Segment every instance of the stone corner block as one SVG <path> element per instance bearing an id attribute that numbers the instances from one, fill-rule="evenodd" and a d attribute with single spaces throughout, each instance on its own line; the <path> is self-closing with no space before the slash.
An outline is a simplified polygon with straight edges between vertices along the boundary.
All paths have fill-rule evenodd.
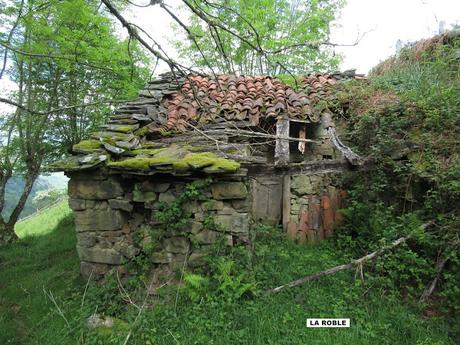
<path id="1" fill-rule="evenodd" d="M 110 199 L 109 202 L 110 207 L 113 209 L 117 209 L 122 210 L 127 212 L 131 212 L 133 210 L 133 206 L 132 203 L 126 200 L 120 199 Z"/>
<path id="2" fill-rule="evenodd" d="M 211 186 L 212 195 L 214 199 L 218 200 L 241 199 L 246 199 L 248 192 L 247 188 L 245 184 L 241 182 L 222 182 L 220 183 L 216 183 Z"/>
<path id="3" fill-rule="evenodd" d="M 71 179 L 68 184 L 68 192 L 71 197 L 77 199 L 83 199 L 102 200 L 115 198 L 119 196 L 123 195 L 123 190 L 119 182 L 113 179 L 109 179 L 101 181 Z"/>

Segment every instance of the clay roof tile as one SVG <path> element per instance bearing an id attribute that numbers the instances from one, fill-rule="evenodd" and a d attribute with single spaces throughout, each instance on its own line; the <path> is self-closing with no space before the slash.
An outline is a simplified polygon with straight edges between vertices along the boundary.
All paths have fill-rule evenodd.
<path id="1" fill-rule="evenodd" d="M 164 98 L 163 105 L 167 110 L 167 127 L 185 128 L 183 121 L 197 120 L 211 122 L 220 116 L 224 117 L 228 120 L 243 120 L 248 119 L 254 125 L 258 125 L 262 117 L 274 117 L 282 113 L 286 113 L 291 117 L 316 117 L 312 112 L 312 104 L 328 94 L 330 85 L 334 85 L 337 81 L 332 75 L 322 74 L 308 75 L 302 79 L 303 90 L 297 91 L 285 85 L 278 79 L 267 76 L 239 76 L 219 75 L 216 80 L 210 77 L 194 76 L 188 77 L 179 91 Z"/>

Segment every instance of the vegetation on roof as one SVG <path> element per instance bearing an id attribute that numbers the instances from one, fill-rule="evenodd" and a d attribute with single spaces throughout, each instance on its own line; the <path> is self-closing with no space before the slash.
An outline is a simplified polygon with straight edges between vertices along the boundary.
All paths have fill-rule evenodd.
<path id="1" fill-rule="evenodd" d="M 166 150 L 166 148 L 142 148 L 140 149 L 132 150 L 131 153 L 135 155 L 142 155 L 140 154 L 147 155 L 153 155 L 157 154 Z"/>
<path id="2" fill-rule="evenodd" d="M 178 157 L 174 153 L 168 157 L 167 153 L 168 153 L 167 149 L 158 149 L 155 154 L 161 153 L 161 155 L 149 157 L 146 156 L 130 158 L 118 161 L 110 161 L 107 165 L 112 168 L 144 171 L 149 171 L 153 168 L 164 170 L 172 170 L 181 172 L 188 170 L 199 170 L 205 168 L 211 168 L 206 172 L 228 172 L 228 173 L 237 171 L 240 167 L 239 163 L 230 159 L 222 158 L 211 152 L 193 153 L 189 153 L 182 157 Z M 139 150 L 143 153 L 147 150 Z"/>
<path id="3" fill-rule="evenodd" d="M 83 140 L 78 143 L 74 145 L 73 146 L 73 151 L 76 152 L 80 152 L 84 153 L 89 152 L 87 153 L 92 152 L 101 148 L 102 147 L 102 143 L 100 141 L 96 140 Z"/>

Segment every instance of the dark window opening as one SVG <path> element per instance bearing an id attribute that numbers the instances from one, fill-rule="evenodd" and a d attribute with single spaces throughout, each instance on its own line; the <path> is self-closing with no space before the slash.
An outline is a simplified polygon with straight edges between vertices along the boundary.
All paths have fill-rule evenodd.
<path id="1" fill-rule="evenodd" d="M 291 140 L 289 144 L 290 152 L 290 161 L 295 163 L 300 162 L 313 159 L 312 154 L 315 147 L 315 143 L 309 142 L 304 142 L 293 140 Z M 305 122 L 290 121 L 290 131 L 289 136 L 292 138 L 306 139 L 315 140 L 318 136 L 318 129 L 320 124 Z"/>

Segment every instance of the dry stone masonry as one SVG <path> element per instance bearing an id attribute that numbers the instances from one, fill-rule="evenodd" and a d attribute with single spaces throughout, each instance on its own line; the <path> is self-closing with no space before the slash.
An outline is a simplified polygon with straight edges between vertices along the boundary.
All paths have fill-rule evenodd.
<path id="1" fill-rule="evenodd" d="M 81 262 L 81 271 L 83 275 L 96 277 L 104 274 L 115 267 L 122 272 L 126 271 L 125 264 L 141 250 L 134 239 L 134 233 L 141 232 L 146 226 L 155 229 L 163 225 L 155 219 L 155 214 L 161 202 L 172 203 L 189 181 L 167 180 L 155 182 L 150 179 L 126 179 L 122 177 L 99 174 L 93 175 L 73 174 L 69 183 L 69 205 L 74 212 L 77 235 L 77 249 Z M 151 257 L 151 263 L 161 271 L 172 271 L 183 266 L 185 259 L 191 267 L 204 264 L 202 258 L 208 251 L 210 246 L 220 239 L 229 246 L 236 244 L 247 244 L 249 240 L 249 190 L 243 181 L 222 181 L 212 184 L 204 202 L 191 202 L 184 206 L 190 215 L 190 219 L 181 231 L 167 233 L 160 243 L 152 243 L 156 248 Z M 207 229 L 204 221 L 210 215 L 219 226 L 219 231 Z M 153 241 L 147 236 L 140 241 Z"/>

